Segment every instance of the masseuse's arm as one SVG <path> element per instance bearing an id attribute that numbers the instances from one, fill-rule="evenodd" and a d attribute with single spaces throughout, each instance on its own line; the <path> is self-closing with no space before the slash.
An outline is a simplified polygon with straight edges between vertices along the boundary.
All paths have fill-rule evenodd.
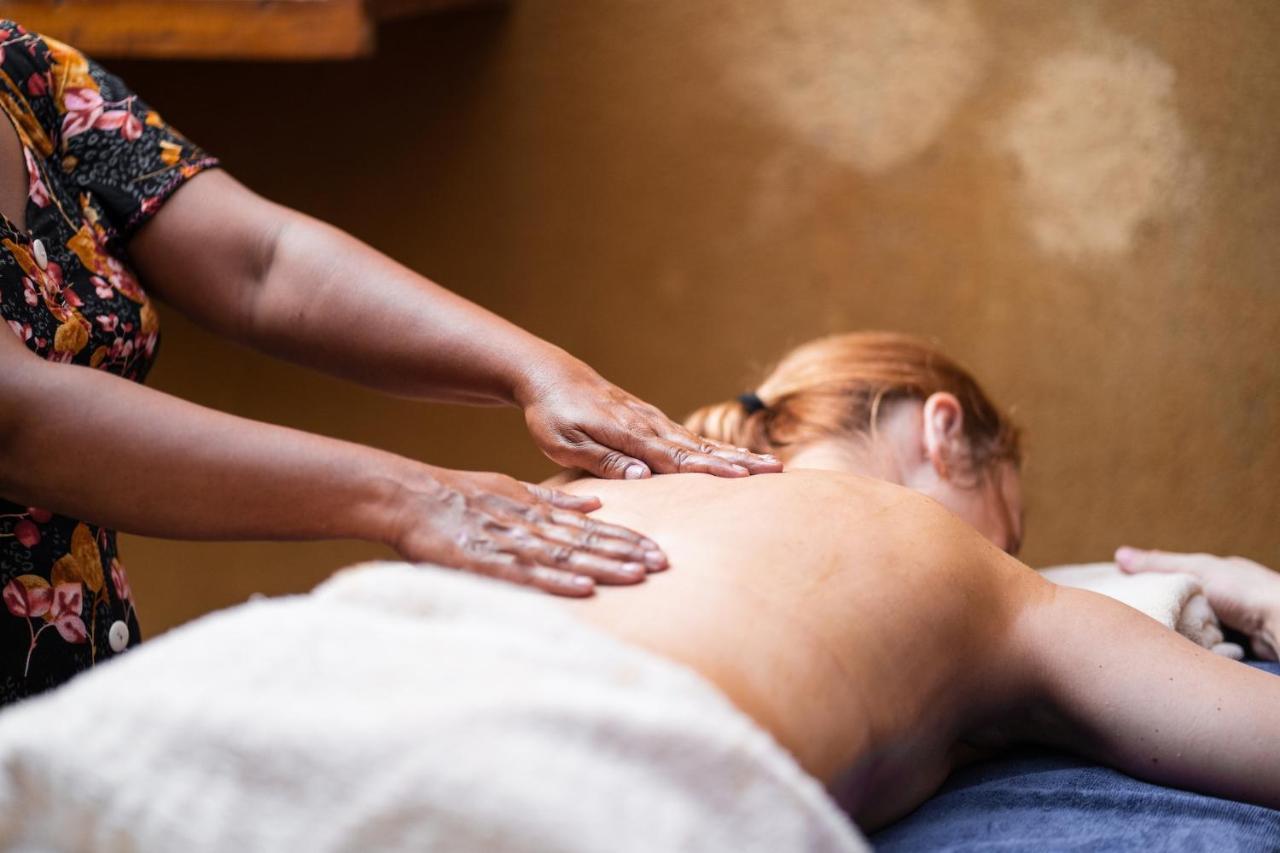
<path id="1" fill-rule="evenodd" d="M 639 478 L 655 472 L 695 471 L 727 476 L 781 470 L 780 463 L 693 436 L 654 408 L 613 385 L 567 353 L 424 278 L 337 229 L 259 197 L 221 171 L 201 173 L 184 185 L 130 243 L 130 252 L 147 287 L 202 324 L 263 351 L 394 393 L 442 401 L 521 405 L 536 443 L 555 462 L 612 478 Z M 617 316 L 608 320 L 625 330 L 630 320 Z"/>
<path id="2" fill-rule="evenodd" d="M 291 539 L 356 538 L 389 544 L 407 559 L 439 562 L 571 595 L 589 594 L 593 581 L 634 582 L 663 561 L 656 545 L 637 534 L 592 520 L 580 513 L 597 508 L 599 501 L 556 493 L 499 475 L 447 471 L 377 450 L 212 411 L 92 368 L 44 362 L 9 333 L 0 333 L 0 495 L 30 506 L 46 507 L 103 526 L 152 536 L 199 539 Z"/>

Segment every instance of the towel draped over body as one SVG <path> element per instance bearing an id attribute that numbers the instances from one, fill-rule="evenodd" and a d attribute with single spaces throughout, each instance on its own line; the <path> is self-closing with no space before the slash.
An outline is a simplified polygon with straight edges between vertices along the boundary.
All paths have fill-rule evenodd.
<path id="1" fill-rule="evenodd" d="M 258 601 L 206 616 L 0 716 L 0 847 L 6 850 L 269 851 L 283 850 L 548 851 L 861 851 L 866 844 L 820 786 L 764 731 L 696 673 L 581 624 L 547 595 L 434 567 L 380 564 L 343 571 L 309 595 Z"/>

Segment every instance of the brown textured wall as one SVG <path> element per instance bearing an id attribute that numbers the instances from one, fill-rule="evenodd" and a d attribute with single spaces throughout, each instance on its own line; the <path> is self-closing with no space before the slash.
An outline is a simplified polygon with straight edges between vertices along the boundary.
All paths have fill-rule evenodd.
<path id="1" fill-rule="evenodd" d="M 1266 0 L 1117 0 L 1113 2 L 744 0 L 543 0 L 500 11 L 447 15 L 386 26 L 376 59 L 342 65 L 113 64 L 169 118 L 259 192 L 337 223 L 407 263 L 577 353 L 613 379 L 676 414 L 737 392 L 783 348 L 824 332 L 862 327 L 896 328 L 935 336 L 1015 409 L 1030 433 L 1028 561 L 1042 563 L 1103 558 L 1119 543 L 1237 552 L 1280 565 L 1276 486 L 1280 479 L 1280 236 L 1280 6 Z M 217 408 L 366 442 L 451 466 L 498 468 L 529 479 L 549 472 L 512 411 L 446 409 L 379 397 L 218 343 L 169 312 L 155 386 Z M 190 544 L 129 539 L 124 550 L 151 633 L 254 592 L 303 590 L 343 563 L 381 552 L 360 544 Z"/>

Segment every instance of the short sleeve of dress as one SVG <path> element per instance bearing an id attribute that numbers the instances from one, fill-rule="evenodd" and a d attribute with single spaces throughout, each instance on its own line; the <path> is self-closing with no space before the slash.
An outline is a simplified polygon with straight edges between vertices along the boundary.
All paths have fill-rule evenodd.
<path id="1" fill-rule="evenodd" d="M 177 132 L 118 78 L 78 51 L 54 39 L 25 32 L 18 25 L 5 21 L 0 27 L 10 28 L 0 63 L 11 87 L 19 93 L 19 128 L 31 148 L 44 155 L 49 168 L 61 171 L 65 183 L 89 195 L 108 221 L 101 223 L 115 236 L 125 241 L 158 210 L 172 193 L 186 181 L 203 170 L 219 165 L 217 160 Z"/>

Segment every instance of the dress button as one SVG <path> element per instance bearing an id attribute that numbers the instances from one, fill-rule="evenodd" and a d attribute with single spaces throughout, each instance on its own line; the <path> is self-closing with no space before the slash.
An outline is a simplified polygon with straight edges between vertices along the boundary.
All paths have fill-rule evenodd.
<path id="1" fill-rule="evenodd" d="M 129 629 L 126 623 L 118 620 L 111 625 L 108 636 L 109 644 L 112 651 L 118 653 L 123 651 L 127 647 L 129 640 Z"/>
<path id="2" fill-rule="evenodd" d="M 41 270 L 47 269 L 48 261 L 47 253 L 43 243 L 39 238 L 32 241 L 32 247 L 35 260 Z"/>

